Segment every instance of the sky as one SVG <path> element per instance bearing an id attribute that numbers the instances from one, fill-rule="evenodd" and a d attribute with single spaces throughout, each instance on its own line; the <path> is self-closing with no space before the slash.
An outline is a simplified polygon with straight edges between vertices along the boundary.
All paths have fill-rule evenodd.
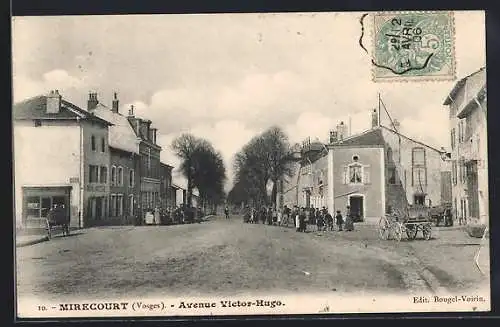
<path id="1" fill-rule="evenodd" d="M 293 144 L 307 138 L 327 140 L 329 131 L 341 121 L 350 122 L 352 135 L 370 128 L 370 112 L 378 106 L 379 92 L 392 117 L 401 122 L 401 132 L 436 147 L 450 148 L 448 113 L 442 102 L 457 81 L 403 82 L 380 83 L 372 82 L 370 16 L 365 21 L 366 34 L 363 41 L 369 53 L 364 52 L 359 45 L 362 12 L 346 13 L 226 14 L 84 16 L 14 17 L 12 25 L 13 59 L 13 97 L 16 102 L 57 89 L 66 100 L 85 108 L 89 91 L 97 92 L 100 101 L 110 106 L 113 92 L 117 92 L 120 100 L 120 112 L 126 115 L 131 104 L 135 105 L 135 115 L 150 119 L 159 130 L 158 143 L 163 147 L 161 160 L 178 168 L 179 160 L 171 151 L 171 141 L 184 132 L 208 139 L 223 155 L 229 177 L 226 190 L 231 188 L 234 155 L 254 136 L 273 125 L 281 126 Z M 461 78 L 485 66 L 485 36 L 484 11 L 462 11 L 455 13 L 455 53 L 457 77 Z M 181 185 L 186 183 L 175 168 L 174 180 Z"/>

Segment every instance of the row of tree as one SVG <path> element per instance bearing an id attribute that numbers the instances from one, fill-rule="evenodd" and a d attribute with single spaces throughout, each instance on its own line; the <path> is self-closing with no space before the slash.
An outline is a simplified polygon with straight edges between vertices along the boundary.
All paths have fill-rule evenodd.
<path id="1" fill-rule="evenodd" d="M 226 180 L 226 170 L 221 153 L 215 149 L 211 143 L 205 139 L 196 137 L 191 134 L 187 133 L 179 136 L 172 143 L 172 149 L 177 156 L 181 159 L 181 164 L 180 168 L 182 173 L 187 179 L 187 204 L 190 208 L 192 204 L 192 195 L 194 187 L 198 190 L 202 207 L 205 211 L 207 206 L 211 206 L 212 210 L 216 210 L 216 205 L 225 199 L 224 185 Z"/>
<path id="2" fill-rule="evenodd" d="M 276 203 L 278 192 L 278 184 L 281 179 L 292 175 L 291 155 L 289 138 L 279 127 L 274 126 L 251 139 L 235 156 L 234 165 L 235 175 L 233 187 L 228 195 L 228 201 L 234 204 L 245 203 L 253 203 L 259 205 L 271 205 Z M 270 188 L 271 192 L 267 192 Z"/>

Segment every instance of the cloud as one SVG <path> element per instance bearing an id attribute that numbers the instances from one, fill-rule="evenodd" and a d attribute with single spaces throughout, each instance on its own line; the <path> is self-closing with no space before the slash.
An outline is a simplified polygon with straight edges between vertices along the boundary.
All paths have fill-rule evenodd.
<path id="1" fill-rule="evenodd" d="M 171 150 L 171 145 L 173 140 L 184 132 L 188 132 L 197 137 L 203 138 L 211 142 L 215 149 L 221 152 L 223 158 L 227 173 L 228 180 L 226 184 L 226 192 L 231 188 L 234 174 L 233 165 L 234 156 L 257 132 L 248 128 L 242 122 L 234 120 L 223 120 L 213 124 L 199 124 L 194 126 L 188 130 L 178 132 L 159 136 L 158 143 L 162 146 L 161 159 L 162 161 L 175 167 L 173 174 L 173 178 L 180 184 L 185 185 L 185 179 L 182 175 L 179 169 L 181 161 Z"/>
<path id="2" fill-rule="evenodd" d="M 62 69 L 56 69 L 43 74 L 40 80 L 36 80 L 28 77 L 25 75 L 21 75 L 13 74 L 13 90 L 14 102 L 22 101 L 27 98 L 42 94 L 48 93 L 50 90 L 55 89 L 59 90 L 61 94 L 68 93 L 72 93 L 83 87 L 84 83 L 82 80 L 70 75 L 68 72 Z"/>

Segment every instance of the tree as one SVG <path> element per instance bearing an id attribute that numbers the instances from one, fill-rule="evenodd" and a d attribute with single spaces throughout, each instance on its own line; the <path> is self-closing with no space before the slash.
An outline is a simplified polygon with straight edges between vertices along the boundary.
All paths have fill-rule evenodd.
<path id="1" fill-rule="evenodd" d="M 292 169 L 289 158 L 290 150 L 290 144 L 287 136 L 279 127 L 273 126 L 261 134 L 256 136 L 248 142 L 236 156 L 234 161 L 235 175 L 235 183 L 230 193 L 231 201 L 242 200 L 267 204 L 276 202 L 277 195 L 278 191 L 277 186 L 280 179 L 286 176 L 292 176 Z M 273 187 L 271 197 L 267 198 L 267 192 L 266 187 L 269 181 L 273 182 Z"/>
<path id="2" fill-rule="evenodd" d="M 180 169 L 187 180 L 187 204 L 190 208 L 192 204 L 192 193 L 194 188 L 198 189 L 203 206 L 208 200 L 213 204 L 224 198 L 224 184 L 226 180 L 226 171 L 222 157 L 220 152 L 216 151 L 210 142 L 201 138 L 197 138 L 191 134 L 187 133 L 181 135 L 172 142 L 172 148 L 174 152 L 182 161 Z"/>

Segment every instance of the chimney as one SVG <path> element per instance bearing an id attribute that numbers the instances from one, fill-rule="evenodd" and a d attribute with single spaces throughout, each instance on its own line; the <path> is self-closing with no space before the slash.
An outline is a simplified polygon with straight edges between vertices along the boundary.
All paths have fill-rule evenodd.
<path id="1" fill-rule="evenodd" d="M 98 103 L 97 94 L 98 93 L 91 93 L 93 92 L 89 93 L 89 97 L 87 105 L 87 110 L 90 112 L 96 109 Z"/>
<path id="2" fill-rule="evenodd" d="M 152 133 L 152 141 L 155 145 L 156 144 L 157 136 L 157 128 L 153 128 L 151 129 Z"/>
<path id="3" fill-rule="evenodd" d="M 62 98 L 58 91 L 59 90 L 52 90 L 47 97 L 46 110 L 47 113 L 52 113 L 54 114 L 59 113 L 61 106 L 61 98 Z"/>
<path id="4" fill-rule="evenodd" d="M 333 130 L 331 130 L 330 133 L 329 143 L 332 144 L 337 142 L 337 132 Z"/>
<path id="5" fill-rule="evenodd" d="M 373 111 L 371 115 L 372 119 L 372 128 L 375 128 L 379 126 L 378 115 L 377 109 L 373 109 Z"/>
<path id="6" fill-rule="evenodd" d="M 119 101 L 117 97 L 117 93 L 115 91 L 114 93 L 114 98 L 112 102 L 112 112 L 117 113 L 119 113 Z"/>
<path id="7" fill-rule="evenodd" d="M 129 110 L 128 112 L 128 116 L 129 118 L 133 118 L 135 117 L 134 114 L 134 107 L 135 106 L 131 105 Z"/>
<path id="8" fill-rule="evenodd" d="M 341 121 L 340 124 L 337 125 L 337 135 L 338 141 L 343 141 L 347 136 L 346 131 L 347 133 L 346 128 L 347 128 L 343 121 Z"/>

